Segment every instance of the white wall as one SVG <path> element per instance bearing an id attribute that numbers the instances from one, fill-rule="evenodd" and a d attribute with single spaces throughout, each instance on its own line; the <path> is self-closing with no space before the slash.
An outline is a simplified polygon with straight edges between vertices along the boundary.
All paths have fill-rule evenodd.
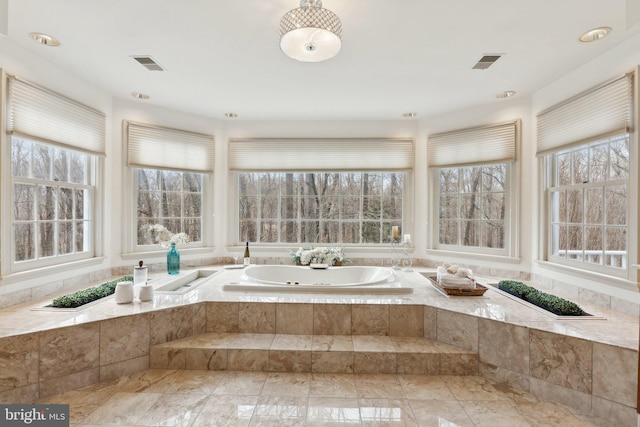
<path id="1" fill-rule="evenodd" d="M 206 255 L 210 257 L 228 257 L 238 247 L 233 247 L 235 242 L 227 240 L 229 225 L 228 219 L 230 185 L 227 163 L 227 140 L 234 138 L 267 138 L 271 137 L 292 138 L 370 137 L 383 138 L 416 138 L 417 121 L 413 120 L 384 121 L 265 121 L 217 120 L 205 117 L 199 117 L 161 108 L 150 106 L 141 101 L 114 99 L 113 103 L 112 140 L 112 158 L 114 169 L 110 173 L 111 186 L 116 189 L 128 189 L 129 182 L 124 149 L 122 126 L 123 120 L 136 121 L 213 135 L 215 140 L 215 169 L 213 183 L 213 246 Z M 136 255 L 126 253 L 123 243 L 124 231 L 127 225 L 125 221 L 132 207 L 125 191 L 121 191 L 119 197 L 124 197 L 121 203 L 114 207 L 111 229 L 119 232 L 110 233 L 112 241 L 112 257 L 115 266 L 123 266 L 135 263 Z M 287 255 L 282 249 L 254 249 L 254 253 L 260 256 L 277 257 Z M 204 256 L 200 253 L 190 255 L 188 247 L 180 251 L 184 260 Z M 159 253 L 155 256 L 144 255 L 146 263 L 160 262 L 163 254 Z M 349 257 L 358 257 L 364 255 L 350 251 Z"/>
<path id="2" fill-rule="evenodd" d="M 215 218 L 212 232 L 213 238 L 212 256 L 228 256 L 232 249 L 226 240 L 229 179 L 227 172 L 227 139 L 232 138 L 285 137 L 409 137 L 415 139 L 414 210 L 411 214 L 416 257 L 436 259 L 433 255 L 427 255 L 428 241 L 428 177 L 426 165 L 426 147 L 428 134 L 521 118 L 522 122 L 522 141 L 519 154 L 519 224 L 520 230 L 519 259 L 514 262 L 495 262 L 497 268 L 526 271 L 548 277 L 553 277 L 588 288 L 596 288 L 623 297 L 636 298 L 634 283 L 621 281 L 610 287 L 600 281 L 550 270 L 536 262 L 538 252 L 537 177 L 537 161 L 535 157 L 535 116 L 537 112 L 593 85 L 634 69 L 640 60 L 640 35 L 534 93 L 530 97 L 521 95 L 498 102 L 493 101 L 484 106 L 423 118 L 392 121 L 266 121 L 218 120 L 206 117 L 199 117 L 148 105 L 141 101 L 114 99 L 90 83 L 83 80 L 0 37 L 0 65 L 4 70 L 57 91 L 106 113 L 108 122 L 106 171 L 105 218 L 105 254 L 108 258 L 92 268 L 105 268 L 132 264 L 132 257 L 123 256 L 123 233 L 126 203 L 123 199 L 123 186 L 126 181 L 126 157 L 123 152 L 122 123 L 124 119 L 194 131 L 213 135 L 216 143 L 216 170 L 213 181 L 214 193 L 213 205 Z M 0 284 L 0 294 L 52 280 L 52 276 L 25 280 L 18 283 L 4 280 Z M 69 276 L 85 272 L 71 270 L 54 277 Z M 264 256 L 283 255 L 276 250 Z M 355 257 L 365 256 L 357 253 L 348 255 Z"/>
<path id="3" fill-rule="evenodd" d="M 552 268 L 538 261 L 540 250 L 539 246 L 538 161 L 536 157 L 536 115 L 547 108 L 593 86 L 626 73 L 634 71 L 640 62 L 640 35 L 633 38 L 535 92 L 529 96 L 506 99 L 501 102 L 429 117 L 420 120 L 419 139 L 425 139 L 431 134 L 520 118 L 522 119 L 522 142 L 519 155 L 519 181 L 520 203 L 519 223 L 520 237 L 518 262 L 501 262 L 497 260 L 490 263 L 494 269 L 519 270 L 532 273 L 537 277 L 548 278 L 549 282 L 562 283 L 616 297 L 628 301 L 638 301 L 637 287 L 635 281 L 635 275 L 629 280 L 600 277 L 590 274 L 583 274 L 567 269 Z M 637 235 L 631 236 L 630 259 L 634 259 L 638 243 Z M 478 265 L 477 258 L 463 256 L 455 261 Z M 446 257 L 437 255 L 437 251 L 429 251 L 428 258 L 438 261 L 446 261 Z M 637 230 L 637 214 L 632 220 L 632 230 Z M 631 180 L 638 181 L 637 170 Z M 425 235 L 428 228 L 425 220 Z M 636 127 L 640 122 L 636 116 Z M 636 199 L 631 205 L 639 204 Z M 426 156 L 423 152 L 417 156 Z M 639 156 L 637 152 L 631 155 Z"/>

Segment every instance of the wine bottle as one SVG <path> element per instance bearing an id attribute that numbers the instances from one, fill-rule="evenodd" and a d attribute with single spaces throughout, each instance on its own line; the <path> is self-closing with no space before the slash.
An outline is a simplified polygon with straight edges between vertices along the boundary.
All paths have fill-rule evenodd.
<path id="1" fill-rule="evenodd" d="M 243 262 L 245 266 L 251 265 L 250 264 L 250 257 L 249 244 L 250 243 L 246 242 L 246 246 L 244 252 L 244 257 Z"/>

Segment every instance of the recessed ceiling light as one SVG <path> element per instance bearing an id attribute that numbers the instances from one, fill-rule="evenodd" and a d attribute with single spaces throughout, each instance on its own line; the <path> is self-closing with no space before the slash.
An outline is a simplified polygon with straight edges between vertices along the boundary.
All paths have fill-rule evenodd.
<path id="1" fill-rule="evenodd" d="M 504 91 L 497 94 L 496 93 L 496 97 L 502 99 L 511 97 L 515 95 L 516 93 L 515 91 L 507 90 L 509 91 Z"/>
<path id="2" fill-rule="evenodd" d="M 226 116 L 224 117 L 231 118 L 237 118 L 239 114 L 231 112 L 228 112 L 224 114 Z"/>
<path id="3" fill-rule="evenodd" d="M 54 37 L 48 35 L 43 33 L 34 32 L 29 34 L 34 41 L 47 46 L 55 47 L 60 45 L 60 44 L 59 40 Z"/>
<path id="4" fill-rule="evenodd" d="M 579 41 L 584 42 L 592 42 L 603 38 L 609 34 L 613 29 L 609 27 L 599 27 L 593 29 L 586 32 L 580 36 Z"/>
<path id="5" fill-rule="evenodd" d="M 144 94 L 139 92 L 132 92 L 131 94 L 134 98 L 138 99 L 145 100 L 150 98 L 149 95 Z"/>
<path id="6" fill-rule="evenodd" d="M 405 112 L 407 113 L 403 113 L 403 117 L 409 118 L 417 116 L 418 113 L 414 112 Z"/>

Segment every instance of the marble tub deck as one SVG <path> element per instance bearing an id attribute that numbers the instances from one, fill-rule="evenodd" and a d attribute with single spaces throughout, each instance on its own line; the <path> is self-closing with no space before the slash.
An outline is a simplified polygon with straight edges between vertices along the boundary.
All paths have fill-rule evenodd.
<path id="1" fill-rule="evenodd" d="M 421 377 L 422 381 L 433 380 L 447 397 L 436 404 L 406 392 L 397 398 L 387 394 L 379 400 L 398 400 L 399 413 L 412 415 L 419 425 L 436 425 L 431 421 L 419 421 L 420 407 L 463 408 L 467 417 L 457 425 L 485 425 L 478 417 L 475 421 L 471 414 L 510 413 L 514 410 L 524 418 L 503 425 L 555 425 L 528 418 L 521 411 L 543 414 L 549 409 L 569 417 L 564 425 L 606 425 L 613 418 L 618 425 L 636 425 L 635 403 L 637 374 L 638 318 L 576 300 L 588 312 L 607 320 L 559 320 L 528 308 L 489 289 L 483 298 L 447 298 L 438 293 L 419 272 L 400 273 L 402 282 L 415 288 L 413 294 L 392 296 L 380 295 L 272 294 L 223 291 L 222 284 L 239 281 L 240 271 L 207 266 L 218 271 L 201 286 L 182 295 L 157 294 L 151 302 L 117 305 L 112 297 L 77 312 L 36 310 L 51 302 L 50 298 L 0 309 L 0 348 L 25 347 L 33 349 L 22 362 L 32 365 L 21 378 L 12 378 L 14 390 L 22 390 L 12 394 L 11 385 L 0 385 L 0 400 L 7 401 L 37 396 L 44 401 L 86 396 L 85 404 L 98 414 L 119 399 L 129 413 L 139 406 L 148 408 L 174 398 L 145 388 L 144 393 L 129 395 L 128 387 L 121 390 L 108 384 L 137 383 L 138 377 L 166 376 L 173 379 L 197 375 L 190 371 L 149 370 L 149 346 L 206 332 L 243 332 L 242 328 L 273 328 L 257 332 L 295 334 L 321 334 L 327 328 L 335 328 L 336 314 L 349 316 L 348 330 L 334 334 L 419 335 L 478 352 L 481 364 L 478 377 Z M 266 384 L 276 373 L 200 372 L 203 384 L 231 375 L 249 378 L 260 375 L 262 391 L 257 394 L 232 393 L 232 397 L 215 392 L 189 397 L 200 412 L 212 405 L 226 408 L 233 401 L 249 396 L 246 402 L 235 409 L 252 408 L 252 417 L 237 424 L 260 423 L 262 411 L 285 410 L 299 411 L 298 425 L 313 425 L 317 413 L 350 413 L 346 409 L 358 408 L 359 419 L 353 425 L 371 425 L 367 411 L 378 414 L 389 413 L 387 403 L 368 401 L 376 398 L 360 393 L 346 397 L 334 407 L 320 411 L 324 403 L 313 399 L 334 399 L 339 397 L 315 395 L 309 391 L 297 397 L 305 402 L 276 404 L 269 402 L 271 398 L 293 398 L 264 394 Z M 481 401 L 493 401 L 489 406 L 457 396 L 451 385 L 456 381 L 476 381 L 491 391 Z M 79 344 L 63 356 L 73 360 L 74 367 L 65 373 L 65 364 L 53 357 L 65 341 Z M 512 393 L 522 393 L 534 402 L 504 405 L 500 396 L 507 389 Z M 574 412 L 593 415 L 592 420 L 578 419 L 566 408 L 543 399 L 569 404 Z M 0 357 L 0 375 L 12 377 L 10 362 Z M 243 316 L 242 307 L 262 307 L 258 317 Z M 99 415 L 85 419 L 76 418 L 78 423 L 100 425 Z M 132 335 L 123 343 L 116 331 L 126 326 Z M 402 383 L 404 375 L 386 375 L 387 380 Z M 364 381 L 359 374 L 344 375 L 352 382 Z M 161 282 L 166 275 L 152 276 L 152 284 Z M 216 330 L 219 325 L 230 325 L 237 330 Z M 192 418 L 175 423 L 190 426 L 197 413 Z M 315 374 L 311 374 L 301 374 L 310 385 Z M 61 387 L 62 374 L 72 381 Z M 182 412 L 176 411 L 171 419 L 180 420 Z M 300 322 L 301 311 L 310 314 Z M 115 392 L 103 397 L 106 389 Z"/>
<path id="2" fill-rule="evenodd" d="M 277 303 L 392 305 L 414 305 L 419 304 L 484 319 L 489 319 L 516 325 L 634 350 L 638 350 L 639 336 L 639 325 L 638 318 L 583 301 L 575 300 L 587 312 L 607 320 L 559 320 L 526 307 L 490 289 L 483 297 L 445 297 L 433 288 L 420 273 L 433 271 L 429 269 L 417 270 L 411 273 L 399 272 L 402 282 L 414 287 L 414 293 L 405 295 L 339 295 L 304 293 L 280 293 L 224 291 L 221 285 L 240 281 L 241 270 L 224 270 L 222 266 L 199 267 L 217 272 L 203 285 L 182 295 L 156 294 L 152 302 L 140 302 L 136 299 L 133 304 L 116 304 L 110 296 L 99 303 L 78 311 L 38 310 L 51 303 L 53 297 L 72 292 L 67 290 L 45 298 L 0 309 L 0 337 L 9 336 L 104 320 L 204 302 Z M 156 287 L 168 278 L 166 274 L 150 275 L 151 283 Z M 481 278 L 486 282 L 497 282 L 500 278 Z M 103 280 L 77 289 L 85 288 L 107 281 Z M 180 274 L 185 274 L 190 270 L 183 270 Z"/>

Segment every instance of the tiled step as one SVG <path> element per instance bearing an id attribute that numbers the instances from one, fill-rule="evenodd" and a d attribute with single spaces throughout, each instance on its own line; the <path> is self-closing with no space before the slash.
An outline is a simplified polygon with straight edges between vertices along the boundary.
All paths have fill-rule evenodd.
<path id="1" fill-rule="evenodd" d="M 478 375 L 478 354 L 426 338 L 416 337 L 351 335 L 306 335 L 227 333 L 207 333 L 196 336 L 152 346 L 150 350 L 150 367 L 158 369 L 179 369 L 287 372 L 416 374 L 429 375 Z"/>

